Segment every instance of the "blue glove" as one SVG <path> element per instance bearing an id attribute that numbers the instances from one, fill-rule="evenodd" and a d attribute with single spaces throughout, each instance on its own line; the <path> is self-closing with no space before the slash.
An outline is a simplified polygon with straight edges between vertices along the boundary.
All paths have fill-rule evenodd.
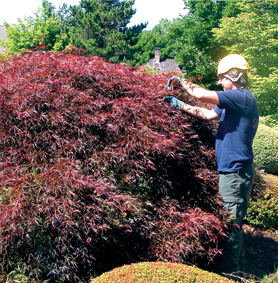
<path id="1" fill-rule="evenodd" d="M 182 106 L 182 102 L 176 98 L 172 96 L 168 96 L 163 98 L 165 102 L 171 104 L 171 105 L 180 109 Z"/>
<path id="2" fill-rule="evenodd" d="M 182 80 L 178 77 L 175 76 L 171 77 L 169 80 L 168 78 L 167 87 L 168 90 L 172 90 L 172 86 L 179 85 L 181 81 Z"/>

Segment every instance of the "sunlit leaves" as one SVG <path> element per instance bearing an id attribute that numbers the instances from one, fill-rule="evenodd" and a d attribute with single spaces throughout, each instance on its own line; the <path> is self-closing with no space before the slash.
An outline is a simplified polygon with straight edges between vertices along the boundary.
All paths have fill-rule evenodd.
<path id="1" fill-rule="evenodd" d="M 9 25 L 11 24 L 5 23 L 8 41 L 1 43 L 8 51 L 13 53 L 31 49 L 39 48 L 43 48 L 47 50 L 51 50 L 54 46 L 58 39 L 60 35 L 60 25 L 59 21 L 56 16 L 53 12 L 53 8 L 50 2 L 44 0 L 41 8 L 36 12 L 34 17 L 26 17 L 22 20 L 19 19 L 18 24 Z"/>
<path id="2" fill-rule="evenodd" d="M 242 54 L 248 61 L 251 67 L 251 82 L 250 87 L 257 99 L 261 116 L 277 113 L 277 96 L 272 95 L 277 92 L 277 84 L 274 83 L 277 79 L 278 45 L 278 26 L 277 5 L 277 1 L 262 0 L 264 1 L 247 1 L 237 4 L 241 11 L 236 17 L 226 18 L 221 19 L 220 27 L 214 30 L 214 34 L 220 45 L 226 48 L 227 52 Z"/>

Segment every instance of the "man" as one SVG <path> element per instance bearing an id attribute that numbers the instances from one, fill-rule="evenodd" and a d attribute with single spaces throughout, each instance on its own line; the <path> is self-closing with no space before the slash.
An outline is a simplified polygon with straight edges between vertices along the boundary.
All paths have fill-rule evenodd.
<path id="1" fill-rule="evenodd" d="M 248 64 L 244 58 L 237 54 L 230 54 L 222 59 L 218 66 L 219 85 L 223 87 L 224 91 L 213 91 L 205 89 L 188 81 L 173 77 L 168 80 L 168 88 L 171 89 L 175 85 L 179 84 L 188 94 L 204 102 L 216 105 L 215 109 L 207 109 L 202 107 L 192 106 L 179 100 L 172 96 L 164 97 L 165 101 L 195 117 L 209 121 L 219 119 L 220 121 L 215 146 L 217 165 L 217 169 L 219 173 L 219 191 L 222 197 L 225 207 L 232 215 L 234 222 L 229 238 L 223 251 L 223 255 L 216 271 L 219 272 L 232 273 L 239 270 L 239 261 L 242 243 L 242 227 L 243 219 L 246 213 L 248 205 L 254 178 L 253 159 L 252 143 L 257 130 L 259 115 L 256 101 L 252 93 L 246 89 L 248 82 L 248 72 L 249 68 Z"/>

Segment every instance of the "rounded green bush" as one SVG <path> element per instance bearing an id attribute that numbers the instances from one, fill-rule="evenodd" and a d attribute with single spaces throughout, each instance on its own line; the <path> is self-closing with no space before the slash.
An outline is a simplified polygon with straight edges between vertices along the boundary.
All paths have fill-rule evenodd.
<path id="1" fill-rule="evenodd" d="M 265 187 L 261 187 L 261 191 L 257 194 L 251 198 L 251 199 L 245 220 L 248 223 L 264 229 L 278 229 L 278 186 L 277 188 L 278 181 L 278 176 L 271 175 L 267 174 L 262 174 L 262 178 L 265 182 Z"/>
<path id="2" fill-rule="evenodd" d="M 138 283 L 148 283 L 169 283 L 173 282 L 178 283 L 194 283 L 192 282 L 201 283 L 232 283 L 236 281 L 234 281 L 223 277 L 219 275 L 202 270 L 196 267 L 182 264 L 166 262 L 142 262 L 138 263 L 116 268 L 111 271 L 105 273 L 100 276 L 95 278 L 90 281 L 90 283 Z"/>
<path id="3" fill-rule="evenodd" d="M 278 132 L 275 130 L 263 124 L 259 124 L 258 130 L 254 140 L 253 146 L 254 154 L 254 161 L 258 168 L 263 170 L 267 173 L 274 174 L 278 174 Z"/>

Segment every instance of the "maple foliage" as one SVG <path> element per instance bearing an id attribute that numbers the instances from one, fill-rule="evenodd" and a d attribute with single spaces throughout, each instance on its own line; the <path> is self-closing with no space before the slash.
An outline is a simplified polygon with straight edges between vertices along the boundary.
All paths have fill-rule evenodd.
<path id="1" fill-rule="evenodd" d="M 80 55 L 78 51 L 53 53 L 45 51 L 29 52 L 0 63 L 0 147 L 0 254 L 2 269 L 8 272 L 19 266 L 30 278 L 45 279 L 60 278 L 71 282 L 83 280 L 119 265 L 141 260 L 158 260 L 197 263 L 199 259 L 210 261 L 219 251 L 216 244 L 219 237 L 224 235 L 225 229 L 220 199 L 217 192 L 217 176 L 215 168 L 213 125 L 192 118 L 164 103 L 162 98 L 169 94 L 165 85 L 170 74 L 149 75 L 121 64 L 109 63 L 100 58 Z M 177 89 L 175 95 L 181 99 L 185 99 Z"/>

